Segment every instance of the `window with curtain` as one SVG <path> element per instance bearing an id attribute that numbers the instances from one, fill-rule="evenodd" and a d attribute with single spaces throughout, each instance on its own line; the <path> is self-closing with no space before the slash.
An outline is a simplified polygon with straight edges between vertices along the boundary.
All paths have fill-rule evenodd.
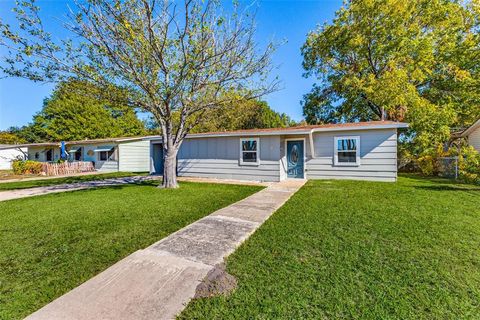
<path id="1" fill-rule="evenodd" d="M 255 165 L 259 163 L 259 158 L 258 154 L 259 146 L 259 139 L 257 138 L 243 138 L 241 139 L 240 140 L 240 164 L 250 165 Z"/>
<path id="2" fill-rule="evenodd" d="M 351 136 L 349 137 L 335 137 L 335 152 L 334 161 L 335 165 L 360 165 L 360 138 L 357 136 Z"/>

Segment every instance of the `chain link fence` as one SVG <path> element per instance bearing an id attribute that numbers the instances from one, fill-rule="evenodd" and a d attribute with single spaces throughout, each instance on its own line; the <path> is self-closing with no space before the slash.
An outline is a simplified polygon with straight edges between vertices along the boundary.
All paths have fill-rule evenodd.
<path id="1" fill-rule="evenodd" d="M 458 177 L 458 157 L 443 157 L 438 159 L 438 165 L 439 175 L 443 177 L 457 179 Z"/>

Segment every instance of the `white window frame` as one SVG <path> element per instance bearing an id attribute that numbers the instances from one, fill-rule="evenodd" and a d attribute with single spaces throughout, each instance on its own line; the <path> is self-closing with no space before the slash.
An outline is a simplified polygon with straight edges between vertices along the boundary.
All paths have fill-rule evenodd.
<path id="1" fill-rule="evenodd" d="M 361 159 L 360 156 L 360 136 L 335 136 L 334 139 L 334 165 L 337 166 L 360 166 Z M 338 141 L 341 140 L 348 140 L 346 139 L 356 140 L 357 149 L 356 150 L 356 162 L 339 162 L 338 159 Z"/>
<path id="2" fill-rule="evenodd" d="M 260 165 L 260 141 L 259 137 L 242 137 L 241 139 L 240 137 L 239 148 L 239 161 L 240 165 L 251 166 L 256 166 Z M 244 162 L 243 159 L 243 152 L 254 152 L 252 151 L 243 151 L 242 149 L 242 145 L 244 141 L 250 141 L 252 140 L 256 141 L 257 150 L 255 151 L 257 156 L 256 158 L 256 162 Z"/>
<path id="3" fill-rule="evenodd" d="M 101 162 L 105 162 L 116 161 L 115 158 L 115 150 L 113 147 L 111 150 L 107 151 L 102 151 L 98 152 L 98 161 Z M 102 157 L 102 153 L 106 153 L 106 160 L 101 160 Z M 111 156 L 109 156 L 109 153 L 112 152 Z"/>

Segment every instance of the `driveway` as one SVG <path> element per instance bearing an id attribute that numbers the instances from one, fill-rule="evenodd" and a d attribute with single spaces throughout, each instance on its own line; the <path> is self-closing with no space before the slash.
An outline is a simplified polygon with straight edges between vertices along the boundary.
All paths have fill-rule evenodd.
<path id="1" fill-rule="evenodd" d="M 114 178 L 102 180 L 98 180 L 83 182 L 79 182 L 67 184 L 54 185 L 50 186 L 29 188 L 27 189 L 9 190 L 0 192 L 0 201 L 3 201 L 28 197 L 62 192 L 79 190 L 92 188 L 128 184 L 139 183 L 143 181 L 154 179 L 154 177 L 148 176 L 134 176 L 132 177 Z"/>

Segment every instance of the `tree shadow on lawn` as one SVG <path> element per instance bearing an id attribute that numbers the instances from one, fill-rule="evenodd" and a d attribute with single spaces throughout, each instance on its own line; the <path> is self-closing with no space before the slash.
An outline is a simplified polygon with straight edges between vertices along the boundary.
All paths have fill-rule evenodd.
<path id="1" fill-rule="evenodd" d="M 433 183 L 444 184 L 465 184 L 461 182 L 454 179 L 444 178 L 446 177 L 432 176 L 425 176 L 418 173 L 399 173 L 399 177 L 407 178 L 421 182 L 430 183 L 435 182 Z"/>
<path id="2" fill-rule="evenodd" d="M 203 184 L 207 185 L 211 183 L 202 182 L 182 181 L 179 182 L 180 188 L 176 189 L 167 189 L 161 188 L 162 180 L 146 180 L 142 181 L 137 181 L 129 183 L 124 184 L 110 185 L 102 185 L 94 186 L 82 189 L 76 189 L 73 185 L 71 190 L 66 190 L 60 193 L 79 193 L 92 191 L 99 190 L 119 190 L 131 187 L 139 186 L 148 187 L 153 187 L 155 188 L 160 187 L 159 190 L 180 190 L 182 187 L 182 185 L 199 185 Z M 217 185 L 233 186 L 230 184 L 214 183 Z"/>
<path id="3" fill-rule="evenodd" d="M 416 186 L 413 188 L 418 189 L 437 191 L 458 191 L 471 192 L 480 193 L 480 187 L 474 187 L 467 185 L 462 185 L 458 186 L 452 185 L 432 185 L 428 186 Z"/>
<path id="4" fill-rule="evenodd" d="M 119 190 L 123 189 L 137 186 L 152 187 L 157 187 L 162 183 L 154 180 L 150 181 L 139 181 L 126 184 L 106 185 L 100 185 L 83 188 L 78 189 L 78 186 L 74 185 L 70 185 L 66 187 L 64 186 L 53 186 L 49 189 L 54 190 L 60 188 L 65 190 L 60 192 L 40 194 L 36 196 L 43 196 L 53 194 L 57 195 L 62 194 L 73 194 L 71 193 L 79 194 L 86 193 L 99 190 Z"/>
<path id="5" fill-rule="evenodd" d="M 476 185 L 477 184 L 468 183 L 451 178 L 447 178 L 435 176 L 425 176 L 418 174 L 407 174 L 403 173 L 398 176 L 416 181 L 429 184 L 429 186 L 415 186 L 415 188 L 425 189 L 429 189 L 441 191 L 480 191 L 480 186 Z M 433 182 L 436 185 L 431 185 Z"/>

